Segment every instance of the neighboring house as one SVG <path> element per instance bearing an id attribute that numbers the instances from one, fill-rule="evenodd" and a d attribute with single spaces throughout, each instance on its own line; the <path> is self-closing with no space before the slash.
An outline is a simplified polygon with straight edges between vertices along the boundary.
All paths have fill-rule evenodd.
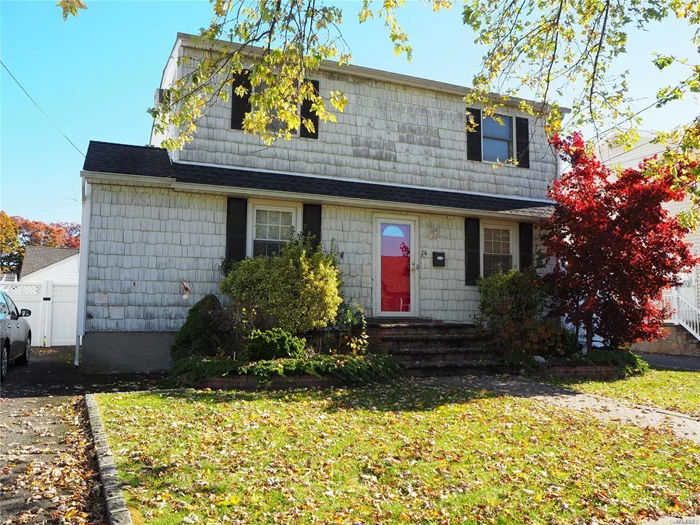
<path id="1" fill-rule="evenodd" d="M 25 252 L 18 282 L 10 282 L 0 281 L 0 288 L 8 293 L 18 307 L 31 310 L 32 314 L 28 319 L 31 329 L 33 346 L 67 346 L 76 344 L 76 327 L 78 311 L 79 249 L 38 246 L 27 246 Z"/>
<path id="2" fill-rule="evenodd" d="M 700 288 L 698 281 L 700 274 L 700 267 L 696 266 L 693 271 L 684 276 L 684 284 L 664 295 L 665 299 L 674 308 L 674 315 L 669 321 L 669 337 L 650 343 L 636 344 L 635 348 L 639 351 L 700 356 Z M 661 153 L 666 149 L 663 145 L 654 143 L 655 134 L 647 132 L 639 132 L 641 138 L 636 145 L 626 152 L 623 147 L 610 147 L 604 143 L 599 144 L 597 152 L 601 161 L 608 166 L 621 168 L 636 167 L 645 159 Z M 665 208 L 676 215 L 690 208 L 691 202 L 687 199 L 681 202 L 668 203 Z M 692 251 L 697 255 L 700 251 L 700 229 L 696 229 L 686 236 L 686 240 L 692 244 Z"/>
<path id="3" fill-rule="evenodd" d="M 165 137 L 153 136 L 149 147 L 91 141 L 83 170 L 83 221 L 79 329 L 83 335 L 82 357 L 86 367 L 104 370 L 138 370 L 167 368 L 171 343 L 192 305 L 207 294 L 218 293 L 221 262 L 277 251 L 294 231 L 311 231 L 328 249 L 334 241 L 340 257 L 345 299 L 361 304 L 370 317 L 417 317 L 449 322 L 471 322 L 480 302 L 475 279 L 498 268 L 522 268 L 532 265 L 537 235 L 532 229 L 540 217 L 549 214 L 548 185 L 558 173 L 558 160 L 545 138 L 544 122 L 519 111 L 519 101 L 509 102 L 501 111 L 504 127 L 487 118 L 475 132 L 466 133 L 465 87 L 354 66 L 342 66 L 328 62 L 312 75 L 322 94 L 334 89 L 345 93 L 349 101 L 335 124 L 315 122 L 315 134 L 302 129 L 292 141 L 280 140 L 269 148 L 261 147 L 260 139 L 240 129 L 249 101 L 236 96 L 217 101 L 199 121 L 195 138 L 182 150 L 171 153 L 158 147 Z M 165 88 L 187 71 L 177 61 L 182 56 L 202 56 L 193 36 L 179 34 L 159 87 Z M 503 156 L 517 156 L 520 165 L 493 166 Z M 181 293 L 185 282 L 192 290 L 187 298 Z M 481 122 L 481 112 L 474 108 L 469 110 Z"/>
<path id="4" fill-rule="evenodd" d="M 71 283 L 78 284 L 79 254 L 79 249 L 67 248 L 59 248 L 43 246 L 26 246 L 20 276 L 20 281 L 53 281 L 66 284 Z"/>

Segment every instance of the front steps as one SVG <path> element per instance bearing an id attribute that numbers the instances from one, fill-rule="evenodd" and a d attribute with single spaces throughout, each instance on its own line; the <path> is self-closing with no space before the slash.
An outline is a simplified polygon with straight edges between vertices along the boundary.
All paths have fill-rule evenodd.
<path id="1" fill-rule="evenodd" d="M 402 365 L 407 374 L 414 377 L 438 376 L 474 375 L 509 373 L 512 369 L 499 360 L 495 352 L 481 337 L 474 325 L 451 323 L 440 323 L 427 319 L 395 320 L 379 319 L 369 319 L 368 330 L 372 350 L 393 355 Z"/>

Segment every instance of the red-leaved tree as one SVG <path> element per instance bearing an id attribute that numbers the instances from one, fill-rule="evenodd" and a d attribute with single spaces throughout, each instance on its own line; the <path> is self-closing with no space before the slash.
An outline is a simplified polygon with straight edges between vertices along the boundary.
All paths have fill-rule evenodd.
<path id="1" fill-rule="evenodd" d="M 575 326 L 585 328 L 588 350 L 592 349 L 594 334 L 612 346 L 644 340 L 651 340 L 663 336 L 662 323 L 668 313 L 660 301 L 663 289 L 681 284 L 680 274 L 690 271 L 699 261 L 683 238 L 689 231 L 663 207 L 664 203 L 683 200 L 687 188 L 679 184 L 682 175 L 697 167 L 693 165 L 676 165 L 679 176 L 674 177 L 666 167 L 661 171 L 644 161 L 636 168 L 629 168 L 615 174 L 586 149 L 582 134 L 576 133 L 565 139 L 555 136 L 551 141 L 561 159 L 571 167 L 550 187 L 549 197 L 556 202 L 555 212 L 542 225 L 545 230 L 544 240 L 548 255 L 555 263 L 551 274 L 562 315 Z M 693 184 L 691 177 L 686 184 Z"/>

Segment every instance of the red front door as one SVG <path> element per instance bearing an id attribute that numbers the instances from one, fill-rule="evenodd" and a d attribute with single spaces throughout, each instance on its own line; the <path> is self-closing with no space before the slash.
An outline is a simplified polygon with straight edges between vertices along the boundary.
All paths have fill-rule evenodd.
<path id="1" fill-rule="evenodd" d="M 411 260 L 412 228 L 411 224 L 400 222 L 380 221 L 380 303 L 381 313 L 387 314 L 396 313 L 409 313 L 413 311 L 412 304 L 412 268 Z"/>

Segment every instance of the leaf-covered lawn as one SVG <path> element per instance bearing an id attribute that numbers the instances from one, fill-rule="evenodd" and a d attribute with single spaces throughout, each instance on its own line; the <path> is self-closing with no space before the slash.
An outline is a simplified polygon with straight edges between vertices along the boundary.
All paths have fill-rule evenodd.
<path id="1" fill-rule="evenodd" d="M 592 381 L 569 383 L 563 385 L 583 392 L 627 400 L 640 404 L 654 406 L 695 416 L 700 418 L 700 372 L 693 372 L 658 370 L 651 370 L 643 376 L 637 376 L 622 380 L 612 381 Z"/>
<path id="2" fill-rule="evenodd" d="M 590 523 L 594 516 L 599 522 L 630 523 L 658 512 L 700 512 L 700 447 L 658 431 L 619 424 L 603 424 L 586 415 L 555 408 L 531 400 L 428 387 L 419 383 L 404 383 L 351 390 L 299 391 L 288 393 L 216 393 L 212 392 L 105 394 L 98 398 L 121 478 L 130 485 L 127 495 L 137 523 L 344 523 L 348 524 L 557 523 Z"/>

